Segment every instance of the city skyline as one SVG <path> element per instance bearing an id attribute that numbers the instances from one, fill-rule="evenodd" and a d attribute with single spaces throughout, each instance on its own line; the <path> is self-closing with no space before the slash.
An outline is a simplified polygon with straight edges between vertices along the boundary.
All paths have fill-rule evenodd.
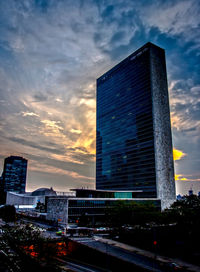
<path id="1" fill-rule="evenodd" d="M 152 42 L 165 49 L 166 55 L 172 124 L 172 135 L 176 158 L 175 167 L 177 193 L 185 194 L 192 185 L 196 194 L 200 189 L 199 153 L 200 147 L 200 104 L 199 57 L 200 39 L 198 29 L 200 21 L 199 16 L 200 6 L 198 1 L 139 1 L 111 1 L 107 4 L 96 1 L 36 1 L 20 1 L 20 4 L 12 0 L 0 3 L 1 22 L 0 53 L 1 62 L 0 75 L 1 80 L 0 103 L 1 128 L 0 126 L 1 148 L 0 158 L 1 162 L 0 172 L 3 171 L 3 158 L 13 155 L 25 157 L 29 162 L 27 181 L 27 191 L 42 187 L 52 187 L 59 191 L 66 191 L 70 188 L 85 187 L 93 188 L 95 184 L 95 123 L 96 117 L 95 80 L 108 70 L 148 41 Z"/>

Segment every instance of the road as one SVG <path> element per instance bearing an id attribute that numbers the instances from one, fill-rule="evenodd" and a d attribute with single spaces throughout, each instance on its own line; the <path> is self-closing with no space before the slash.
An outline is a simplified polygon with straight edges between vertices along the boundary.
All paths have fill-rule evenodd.
<path id="1" fill-rule="evenodd" d="M 173 263 L 178 263 L 182 268 L 178 270 L 185 271 L 193 271 L 195 272 L 200 271 L 198 267 L 194 265 L 184 262 L 181 260 L 167 258 L 159 255 L 155 260 L 154 252 L 149 252 L 129 246 L 125 244 L 121 247 L 115 244 L 122 244 L 108 239 L 101 239 L 99 241 L 97 237 L 87 238 L 75 237 L 71 239 L 83 244 L 107 254 L 108 256 L 110 255 L 125 261 L 141 267 L 147 271 L 161 272 L 166 271 L 172 271 L 172 269 L 168 267 Z M 48 230 L 42 233 L 43 236 L 48 238 L 57 239 L 61 238 L 54 232 Z M 49 225 L 41 223 L 26 220 L 25 219 L 26 223 L 31 223 L 43 228 L 48 229 Z M 129 248 L 135 248 L 133 250 Z M 105 241 L 107 240 L 110 242 Z"/>
<path id="2" fill-rule="evenodd" d="M 58 258 L 55 259 L 57 260 L 63 265 L 60 265 L 61 268 L 65 270 L 66 268 L 66 271 L 70 271 L 67 269 L 70 269 L 75 272 L 104 272 L 106 271 L 99 268 L 97 268 L 87 264 L 79 263 L 75 262 L 77 263 L 70 261 L 66 261 L 62 259 Z"/>
<path id="3" fill-rule="evenodd" d="M 79 243 L 83 244 L 100 251 L 112 256 L 116 257 L 122 260 L 133 264 L 143 268 L 147 271 L 161 272 L 165 271 L 156 261 L 146 257 L 138 254 L 134 252 L 129 251 L 122 248 L 116 247 L 113 241 L 113 245 L 111 244 L 101 242 L 94 238 L 74 238 L 71 240 L 73 240 Z"/>

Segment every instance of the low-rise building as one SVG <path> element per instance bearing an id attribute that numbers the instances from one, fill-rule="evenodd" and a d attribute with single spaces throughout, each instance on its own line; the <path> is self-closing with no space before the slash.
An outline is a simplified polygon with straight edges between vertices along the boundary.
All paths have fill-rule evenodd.
<path id="1" fill-rule="evenodd" d="M 66 196 L 46 196 L 46 204 L 47 220 L 50 220 L 56 222 L 60 225 L 66 226 L 70 223 L 78 223 L 80 219 L 84 219 L 87 223 L 101 223 L 105 221 L 105 217 L 109 209 L 116 207 L 117 201 L 118 203 L 121 201 L 128 204 L 133 202 L 143 204 L 147 203 L 152 204 L 160 210 L 161 208 L 161 203 L 159 199 L 155 198 L 133 198 L 134 191 L 112 191 L 80 189 L 73 189 L 76 193 L 76 197 Z"/>
<path id="2" fill-rule="evenodd" d="M 55 191 L 51 188 L 40 188 L 32 192 L 20 194 L 21 193 L 11 192 L 7 192 L 6 203 L 8 205 L 13 205 L 17 208 L 15 209 L 32 209 L 36 208 L 38 202 L 39 203 L 45 203 L 45 197 L 48 196 L 55 196 L 57 195 Z"/>

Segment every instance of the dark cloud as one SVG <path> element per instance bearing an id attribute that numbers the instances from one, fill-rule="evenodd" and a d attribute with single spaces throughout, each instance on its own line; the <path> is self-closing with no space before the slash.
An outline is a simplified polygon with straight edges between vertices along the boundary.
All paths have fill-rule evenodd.
<path id="1" fill-rule="evenodd" d="M 109 24 L 113 22 L 114 16 L 114 8 L 116 8 L 112 5 L 108 5 L 110 6 L 104 7 L 106 8 L 102 11 L 101 16 L 105 23 Z"/>
<path id="2" fill-rule="evenodd" d="M 44 155 L 45 156 L 38 156 L 31 154 L 24 153 L 23 155 L 30 160 L 35 161 L 41 164 L 42 165 L 43 163 L 47 167 L 48 165 L 58 169 L 65 170 L 67 171 L 76 173 L 80 175 L 80 176 L 84 176 L 90 178 L 90 177 L 94 177 L 94 162 L 89 162 L 86 164 L 70 162 L 71 161 L 67 162 L 60 160 L 56 160 L 48 157 Z"/>
<path id="3" fill-rule="evenodd" d="M 47 10 L 49 6 L 50 4 L 51 6 L 52 1 L 50 0 L 35 0 L 35 4 L 37 8 L 38 7 L 42 12 L 47 12 Z"/>
<path id="4" fill-rule="evenodd" d="M 197 103 L 191 107 L 191 106 L 188 105 L 188 109 L 189 113 L 187 114 L 191 115 L 193 120 L 198 120 L 199 122 L 200 118 L 200 102 Z"/>
<path id="5" fill-rule="evenodd" d="M 40 145 L 36 142 L 27 141 L 27 140 L 21 138 L 13 137 L 8 137 L 8 140 L 19 143 L 20 144 L 34 148 L 44 151 L 57 154 L 64 154 L 64 151 L 61 146 L 60 149 L 45 147 L 47 146 L 42 146 Z"/>
<path id="6" fill-rule="evenodd" d="M 122 40 L 125 36 L 126 35 L 124 31 L 118 31 L 120 32 L 116 32 L 111 38 L 110 43 L 113 44 L 117 42 L 118 43 L 121 38 Z"/>
<path id="7" fill-rule="evenodd" d="M 41 102 L 49 100 L 48 99 L 48 97 L 41 93 L 38 93 L 33 96 L 35 102 Z"/>

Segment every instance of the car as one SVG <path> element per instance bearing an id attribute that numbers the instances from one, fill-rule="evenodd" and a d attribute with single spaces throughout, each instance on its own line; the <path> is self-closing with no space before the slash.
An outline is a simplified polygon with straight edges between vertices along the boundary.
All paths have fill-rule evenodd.
<path id="1" fill-rule="evenodd" d="M 100 227 L 95 230 L 97 231 L 104 231 L 108 230 L 104 227 Z"/>
<path id="2" fill-rule="evenodd" d="M 51 231 L 58 231 L 58 228 L 56 227 L 50 227 L 46 230 Z"/>
<path id="3" fill-rule="evenodd" d="M 56 235 L 61 236 L 62 235 L 62 231 L 60 230 L 56 232 Z"/>
<path id="4" fill-rule="evenodd" d="M 41 232 L 45 232 L 47 230 L 43 228 L 39 228 L 40 233 Z"/>
<path id="5" fill-rule="evenodd" d="M 56 233 L 56 235 L 61 236 L 65 234 L 63 230 L 58 230 Z"/>
<path id="6" fill-rule="evenodd" d="M 168 268 L 169 266 L 170 271 L 177 271 L 175 270 L 181 271 L 182 269 L 182 267 L 176 263 L 174 262 L 170 262 L 172 263 L 168 263 Z"/>

